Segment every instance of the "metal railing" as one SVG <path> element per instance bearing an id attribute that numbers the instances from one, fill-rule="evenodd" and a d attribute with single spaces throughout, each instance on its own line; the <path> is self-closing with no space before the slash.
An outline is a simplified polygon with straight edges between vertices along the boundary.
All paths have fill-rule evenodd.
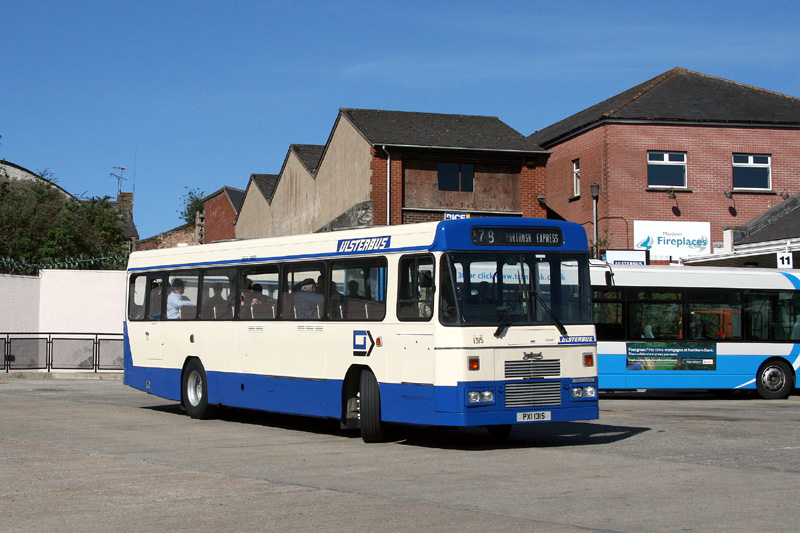
<path id="1" fill-rule="evenodd" d="M 10 332 L 0 334 L 0 345 L 3 355 L 3 369 L 6 373 L 19 370 L 72 370 L 92 372 L 103 370 L 123 370 L 123 333 L 84 333 Z"/>

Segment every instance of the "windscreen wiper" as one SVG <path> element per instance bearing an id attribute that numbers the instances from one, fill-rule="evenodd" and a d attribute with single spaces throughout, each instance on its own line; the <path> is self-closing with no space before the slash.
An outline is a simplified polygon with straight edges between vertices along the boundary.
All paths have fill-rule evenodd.
<path id="1" fill-rule="evenodd" d="M 556 327 L 563 337 L 569 337 L 565 326 L 561 322 L 552 312 L 536 289 L 531 285 L 529 287 L 529 291 L 533 297 L 538 301 L 550 317 L 552 322 Z"/>
<path id="2" fill-rule="evenodd" d="M 505 309 L 501 317 L 494 335 L 498 339 L 510 323 L 514 308 L 518 305 L 520 305 L 523 294 L 523 290 L 521 285 L 517 292 L 514 300 L 510 306 Z"/>

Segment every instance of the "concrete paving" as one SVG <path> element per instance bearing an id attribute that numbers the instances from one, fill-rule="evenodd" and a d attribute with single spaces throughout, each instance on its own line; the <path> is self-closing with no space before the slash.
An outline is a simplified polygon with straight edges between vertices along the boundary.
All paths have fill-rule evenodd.
<path id="1" fill-rule="evenodd" d="M 732 398 L 698 394 L 603 397 L 600 421 L 516 427 L 508 443 L 494 444 L 483 430 L 440 431 L 423 428 L 403 428 L 389 444 L 366 445 L 356 434 L 341 431 L 335 422 L 227 409 L 215 420 L 191 420 L 175 403 L 124 387 L 119 379 L 14 378 L 0 374 L 0 531 L 112 531 L 156 530 L 323 531 L 363 530 L 442 531 L 488 530 L 529 531 L 794 531 L 800 515 L 786 491 L 800 482 L 800 397 L 770 402 L 744 394 Z"/>

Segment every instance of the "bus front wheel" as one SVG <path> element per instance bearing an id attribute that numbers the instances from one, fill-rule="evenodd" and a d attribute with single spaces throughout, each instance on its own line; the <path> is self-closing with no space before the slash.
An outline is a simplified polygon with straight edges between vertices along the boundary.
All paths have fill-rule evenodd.
<path id="1" fill-rule="evenodd" d="M 211 414 L 211 410 L 208 404 L 208 386 L 206 373 L 202 364 L 198 359 L 191 359 L 186 365 L 182 378 L 182 404 L 191 418 L 198 419 L 208 418 Z"/>
<path id="2" fill-rule="evenodd" d="M 381 422 L 381 411 L 379 386 L 374 374 L 371 370 L 365 369 L 360 373 L 360 398 L 359 405 L 360 425 L 361 435 L 364 442 L 371 443 L 384 441 L 386 437 L 385 425 Z"/>
<path id="3" fill-rule="evenodd" d="M 760 368 L 756 380 L 757 391 L 764 399 L 781 399 L 786 398 L 794 387 L 794 377 L 792 373 L 791 368 L 787 363 L 781 360 L 773 360 L 765 362 Z"/>

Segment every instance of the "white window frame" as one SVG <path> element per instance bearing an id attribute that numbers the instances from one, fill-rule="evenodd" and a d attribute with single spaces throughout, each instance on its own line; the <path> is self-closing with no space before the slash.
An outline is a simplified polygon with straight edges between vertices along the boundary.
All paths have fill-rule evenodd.
<path id="1" fill-rule="evenodd" d="M 683 167 L 683 185 L 672 185 L 650 184 L 650 178 L 648 171 L 647 184 L 648 188 L 680 189 L 687 187 L 687 156 L 686 152 L 672 151 L 647 151 L 647 160 L 648 170 L 649 170 L 650 165 L 681 166 Z M 671 161 L 671 156 L 682 156 L 682 161 Z M 651 159 L 651 157 L 656 155 L 662 155 L 662 160 Z"/>
<path id="2" fill-rule="evenodd" d="M 768 175 L 766 187 L 737 187 L 732 183 L 734 190 L 756 190 L 760 191 L 767 190 L 772 190 L 771 175 L 771 154 L 738 153 L 733 153 L 731 159 L 733 168 L 766 168 Z M 755 157 L 767 157 L 767 163 L 755 163 Z M 736 157 L 747 157 L 748 161 L 745 163 L 738 163 L 735 161 Z"/>
<path id="3" fill-rule="evenodd" d="M 580 197 L 580 162 L 579 158 L 572 161 L 573 167 L 573 197 Z"/>

